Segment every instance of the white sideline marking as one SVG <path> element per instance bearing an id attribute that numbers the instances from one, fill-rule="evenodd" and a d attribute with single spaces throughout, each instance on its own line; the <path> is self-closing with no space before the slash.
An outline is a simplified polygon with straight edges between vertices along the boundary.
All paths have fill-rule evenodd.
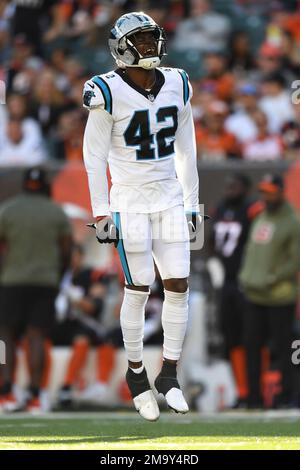
<path id="1" fill-rule="evenodd" d="M 285 420 L 289 421 L 299 420 L 300 416 L 300 409 L 294 410 L 280 410 L 249 412 L 232 411 L 210 414 L 190 412 L 184 419 L 177 415 L 166 413 L 161 413 L 160 421 L 164 423 L 170 422 L 174 424 L 191 424 L 197 422 L 210 422 L 212 423 L 234 421 L 261 421 L 265 422 L 277 420 Z M 85 419 L 94 424 L 98 424 L 99 421 L 103 422 L 120 421 L 137 421 L 138 418 L 135 412 L 121 412 L 117 411 L 115 412 L 60 412 L 46 413 L 35 416 L 23 412 L 19 413 L 11 414 L 6 413 L 0 414 L 0 424 L 2 420 L 19 420 L 23 419 L 30 420 L 80 420 Z"/>

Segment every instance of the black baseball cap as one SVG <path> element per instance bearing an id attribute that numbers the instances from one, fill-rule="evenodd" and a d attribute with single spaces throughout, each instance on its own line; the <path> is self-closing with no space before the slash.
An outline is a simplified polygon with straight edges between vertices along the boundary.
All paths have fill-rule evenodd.
<path id="1" fill-rule="evenodd" d="M 284 181 L 281 175 L 276 175 L 266 174 L 259 183 L 258 188 L 261 192 L 276 193 L 284 190 Z"/>
<path id="2" fill-rule="evenodd" d="M 41 191 L 45 189 L 48 185 L 47 176 L 46 172 L 43 168 L 39 167 L 31 167 L 24 172 L 23 183 L 24 189 L 31 191 Z"/>

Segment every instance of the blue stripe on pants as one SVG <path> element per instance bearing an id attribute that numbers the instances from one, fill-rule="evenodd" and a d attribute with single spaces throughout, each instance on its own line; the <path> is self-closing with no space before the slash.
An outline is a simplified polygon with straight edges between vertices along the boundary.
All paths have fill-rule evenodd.
<path id="1" fill-rule="evenodd" d="M 118 244 L 117 243 L 117 248 L 122 266 L 123 271 L 128 285 L 133 285 L 133 282 L 131 276 L 125 251 L 122 236 L 120 214 L 119 212 L 115 212 L 117 213 L 113 213 L 113 219 L 116 226 L 119 231 L 120 238 Z"/>

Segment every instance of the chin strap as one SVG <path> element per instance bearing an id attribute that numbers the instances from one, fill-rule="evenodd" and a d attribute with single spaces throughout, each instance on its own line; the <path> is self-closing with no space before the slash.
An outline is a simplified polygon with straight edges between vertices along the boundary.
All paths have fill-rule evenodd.
<path id="1" fill-rule="evenodd" d="M 116 58 L 116 63 L 118 67 L 122 69 L 126 69 L 126 64 L 124 64 L 121 60 L 117 59 Z"/>
<path id="2" fill-rule="evenodd" d="M 131 67 L 129 68 L 134 68 L 138 67 L 139 68 L 143 68 L 147 70 L 150 70 L 156 68 L 160 65 L 160 60 L 158 56 L 155 57 L 145 58 L 140 59 L 138 64 L 128 65 L 123 62 L 119 59 L 116 59 L 116 63 L 119 68 L 124 69 Z"/>
<path id="3" fill-rule="evenodd" d="M 143 68 L 149 70 L 153 69 L 159 66 L 161 61 L 160 60 L 158 56 L 154 57 L 148 58 L 144 58 L 140 59 L 138 65 Z"/>

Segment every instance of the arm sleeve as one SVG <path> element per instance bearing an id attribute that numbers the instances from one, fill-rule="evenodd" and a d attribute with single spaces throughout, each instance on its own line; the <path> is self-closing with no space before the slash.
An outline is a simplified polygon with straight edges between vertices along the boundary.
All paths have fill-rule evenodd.
<path id="1" fill-rule="evenodd" d="M 186 211 L 199 212 L 199 180 L 197 166 L 197 158 L 196 149 L 195 132 L 191 105 L 189 101 L 179 115 L 178 126 L 175 143 L 175 165 L 177 176 L 183 188 L 184 206 Z"/>
<path id="2" fill-rule="evenodd" d="M 109 214 L 108 182 L 107 181 L 107 160 L 110 147 L 113 122 L 112 116 L 101 108 L 90 110 L 84 134 L 83 149 L 84 162 L 88 177 L 89 188 L 93 215 L 95 217 Z"/>
<path id="3" fill-rule="evenodd" d="M 300 249 L 299 245 L 300 231 L 300 222 L 297 222 L 294 226 L 292 233 L 290 242 L 289 253 L 287 257 L 285 262 L 277 266 L 277 268 L 274 273 L 275 277 L 275 282 L 279 282 L 288 279 L 293 278 L 300 270 Z"/>

